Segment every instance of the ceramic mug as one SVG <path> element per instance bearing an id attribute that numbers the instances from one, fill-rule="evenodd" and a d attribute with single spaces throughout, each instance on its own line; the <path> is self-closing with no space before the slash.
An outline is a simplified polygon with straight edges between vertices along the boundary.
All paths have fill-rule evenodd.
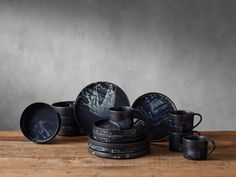
<path id="1" fill-rule="evenodd" d="M 197 131 L 194 131 L 190 133 L 181 133 L 173 132 L 169 132 L 169 150 L 175 152 L 182 152 L 183 150 L 183 139 L 186 135 L 187 136 L 195 134 L 199 135 L 201 134 Z"/>
<path id="2" fill-rule="evenodd" d="M 202 118 L 201 114 L 192 112 L 190 111 L 182 110 L 178 110 L 176 111 L 172 111 L 169 115 L 169 128 L 171 132 L 189 133 L 193 131 L 192 130 L 200 124 L 202 120 Z M 199 121 L 194 126 L 194 120 L 195 116 L 199 116 Z"/>
<path id="3" fill-rule="evenodd" d="M 109 109 L 109 116 L 108 118 L 110 122 L 114 124 L 120 129 L 128 129 L 133 127 L 134 119 L 140 120 L 144 120 L 145 122 L 145 119 L 144 119 L 139 111 L 128 106 L 117 106 Z"/>
<path id="4" fill-rule="evenodd" d="M 57 112 L 60 116 L 61 120 L 60 132 L 59 130 L 58 135 L 63 136 L 76 136 L 81 135 L 81 129 L 77 124 L 74 115 L 73 111 L 74 107 L 74 101 L 63 101 L 61 102 L 57 102 L 52 104 L 53 107 Z"/>
<path id="5" fill-rule="evenodd" d="M 185 136 L 183 139 L 183 154 L 186 159 L 195 160 L 203 160 L 207 159 L 208 155 L 212 153 L 215 150 L 216 146 L 214 141 L 210 139 L 209 140 L 206 136 L 192 135 L 188 135 L 190 136 Z M 210 151 L 209 148 L 209 143 L 210 141 L 212 145 Z"/>

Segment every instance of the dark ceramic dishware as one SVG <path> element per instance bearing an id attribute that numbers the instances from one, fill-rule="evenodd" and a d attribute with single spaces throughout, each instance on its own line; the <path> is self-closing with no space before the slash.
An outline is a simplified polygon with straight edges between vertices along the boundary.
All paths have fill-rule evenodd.
<path id="1" fill-rule="evenodd" d="M 149 146 L 150 142 L 148 137 L 147 137 L 143 140 L 138 142 L 134 142 L 120 143 L 110 143 L 102 142 L 98 141 L 93 138 L 93 135 L 90 135 L 88 140 L 88 144 L 91 144 L 103 147 L 111 148 L 116 149 L 116 148 L 120 149 L 129 148 L 141 146 Z"/>
<path id="2" fill-rule="evenodd" d="M 106 158 L 119 159 L 128 159 L 138 157 L 147 154 L 149 151 L 150 146 L 150 142 L 148 137 L 144 137 L 144 138 L 136 142 L 119 142 L 115 143 L 103 142 L 100 141 L 95 139 L 93 135 L 90 135 L 88 141 L 89 151 L 94 155 Z"/>
<path id="3" fill-rule="evenodd" d="M 53 107 L 60 115 L 61 121 L 61 127 L 59 132 L 58 135 L 63 136 L 77 136 L 82 134 L 82 132 L 80 128 L 77 124 L 75 120 L 74 114 L 73 112 L 74 106 L 74 102 L 72 101 L 64 101 L 62 102 L 53 103 L 52 105 Z"/>
<path id="4" fill-rule="evenodd" d="M 57 102 L 52 104 L 52 105 L 57 112 L 61 115 L 67 116 L 71 116 L 73 113 L 74 102 L 75 103 L 74 101 L 60 101 L 62 102 Z"/>
<path id="5" fill-rule="evenodd" d="M 76 100 L 75 105 L 74 111 L 76 120 L 77 123 L 82 126 L 87 133 L 91 133 L 92 131 L 94 121 L 100 120 L 106 118 L 108 118 L 109 112 L 109 108 L 116 106 L 130 106 L 130 104 L 129 100 L 127 96 L 121 88 L 116 85 L 112 83 L 106 82 L 97 82 L 89 85 L 82 90 L 79 94 Z"/>
<path id="6" fill-rule="evenodd" d="M 109 153 L 116 154 L 132 153 L 133 153 L 144 150 L 145 149 L 149 147 L 145 146 L 140 146 L 129 148 L 109 148 L 96 145 L 90 144 L 89 143 L 89 148 L 97 151 Z"/>
<path id="7" fill-rule="evenodd" d="M 170 131 L 175 132 L 188 133 L 190 132 L 201 123 L 202 119 L 202 116 L 198 113 L 194 113 L 190 111 L 181 110 L 178 110 L 170 112 L 169 117 L 169 127 Z M 194 120 L 195 116 L 199 116 L 199 121 L 194 126 Z"/>
<path id="8" fill-rule="evenodd" d="M 110 122 L 109 120 L 105 119 L 103 120 L 99 120 L 94 123 L 93 130 L 93 134 L 94 136 L 98 136 L 104 138 L 114 139 L 133 138 L 143 135 L 143 134 L 147 134 L 146 126 L 145 122 L 141 121 L 136 122 L 134 123 L 132 128 L 130 129 L 118 129 L 117 126 Z"/>
<path id="9" fill-rule="evenodd" d="M 145 135 L 136 136 L 138 137 L 128 138 L 124 137 L 120 136 L 122 137 L 118 136 L 120 137 L 112 136 L 106 137 L 102 136 L 99 134 L 93 134 L 93 138 L 98 141 L 108 143 L 130 143 L 142 141 L 145 139 L 146 139 L 147 136 L 144 134 Z"/>
<path id="10" fill-rule="evenodd" d="M 134 118 L 140 120 L 140 119 L 145 121 L 145 118 L 143 118 L 139 111 L 132 108 L 133 107 L 125 106 L 117 106 L 109 109 L 109 119 L 111 123 L 115 124 L 118 128 L 119 129 L 128 129 L 132 128 L 134 122 Z"/>
<path id="11" fill-rule="evenodd" d="M 148 93 L 143 95 L 136 99 L 132 106 L 134 109 L 138 109 L 146 120 L 148 125 L 148 129 L 152 140 L 159 141 L 167 139 L 169 132 L 169 127 L 168 116 L 171 111 L 176 110 L 176 107 L 172 100 L 166 96 L 160 93 L 156 93 L 154 92 L 152 93 Z"/>
<path id="12" fill-rule="evenodd" d="M 135 115 L 140 112 L 128 106 L 116 106 L 109 109 L 109 119 L 98 120 L 94 122 L 93 129 L 93 133 L 89 137 L 88 143 L 90 152 L 95 155 L 106 158 L 119 159 L 127 159 L 137 157 L 144 155 L 149 152 L 150 140 L 148 134 L 146 130 L 146 123 L 144 120 L 140 120 L 139 117 L 141 115 Z"/>
<path id="13" fill-rule="evenodd" d="M 144 139 L 139 141 L 140 142 L 129 142 L 123 143 L 119 142 L 119 144 L 129 144 L 129 147 L 126 147 L 114 146 L 114 144 L 118 145 L 116 144 L 118 143 L 103 143 L 105 142 L 100 143 L 94 139 L 94 141 L 89 141 L 88 146 L 92 149 L 103 152 L 116 153 L 128 153 L 140 151 L 144 149 L 149 147 L 149 143 L 142 143 L 147 140 L 146 139 L 145 137 Z"/>
<path id="14" fill-rule="evenodd" d="M 210 154 L 215 150 L 216 146 L 214 141 L 204 136 L 192 135 L 191 135 L 183 138 L 183 154 L 186 159 L 195 160 L 206 160 L 209 154 Z M 212 146 L 210 150 L 209 149 L 209 142 L 211 142 Z"/>
<path id="15" fill-rule="evenodd" d="M 183 139 L 184 137 L 189 135 L 196 134 L 200 135 L 200 133 L 196 131 L 194 131 L 190 133 L 183 133 L 169 132 L 169 150 L 175 152 L 182 152 L 183 150 Z"/>
<path id="16" fill-rule="evenodd" d="M 144 127 L 140 127 L 142 126 L 138 127 L 132 127 L 138 131 L 134 131 L 130 134 L 121 134 L 117 131 L 120 134 L 110 134 L 98 133 L 97 131 L 93 131 L 93 135 L 94 139 L 95 139 L 102 142 L 118 143 L 131 142 L 136 142 L 146 138 L 147 136 L 148 138 L 148 134 Z"/>
<path id="17" fill-rule="evenodd" d="M 45 143 L 49 141 L 55 137 L 59 131 L 61 122 L 59 114 L 55 111 L 53 107 L 45 103 L 39 103 L 34 103 L 28 106 L 23 112 L 20 119 L 20 127 L 24 136 L 28 138 L 30 140 L 36 143 Z"/>
<path id="18" fill-rule="evenodd" d="M 150 149 L 148 148 L 146 148 L 141 151 L 139 151 L 131 153 L 110 153 L 98 151 L 94 150 L 90 148 L 89 149 L 90 153 L 99 157 L 111 159 L 128 159 L 137 158 L 145 155 L 149 153 Z"/>

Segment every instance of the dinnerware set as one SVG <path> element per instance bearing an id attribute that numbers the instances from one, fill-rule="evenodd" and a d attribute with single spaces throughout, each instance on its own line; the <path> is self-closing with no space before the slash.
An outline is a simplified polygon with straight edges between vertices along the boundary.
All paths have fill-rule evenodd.
<path id="1" fill-rule="evenodd" d="M 171 99 L 161 93 L 153 92 L 147 93 L 137 98 L 131 107 L 128 97 L 122 89 L 113 83 L 105 82 L 97 82 L 88 85 L 81 91 L 75 101 L 65 101 L 49 104 L 40 102 L 29 105 L 22 113 L 20 121 L 20 126 L 23 133 L 28 139 L 36 143 L 46 143 L 53 139 L 56 135 L 65 136 L 69 136 L 88 135 L 88 148 L 91 154 L 102 157 L 116 159 L 126 159 L 139 157 L 148 153 L 150 149 L 150 141 L 164 141 L 169 139 L 169 147 L 171 151 L 183 152 L 184 157 L 193 160 L 202 160 L 215 150 L 215 143 L 207 138 L 199 135 L 194 135 L 199 133 L 192 130 L 201 123 L 202 118 L 200 114 L 184 111 L 179 111 Z M 201 117 L 197 124 L 193 125 L 195 114 Z M 208 142 L 212 142 L 212 148 L 208 151 Z"/>

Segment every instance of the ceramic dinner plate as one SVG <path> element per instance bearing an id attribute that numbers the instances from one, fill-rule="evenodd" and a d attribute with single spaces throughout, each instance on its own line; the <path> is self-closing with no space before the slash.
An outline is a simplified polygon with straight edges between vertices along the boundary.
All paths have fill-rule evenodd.
<path id="1" fill-rule="evenodd" d="M 153 93 L 148 93 L 141 96 L 137 99 L 135 101 L 132 106 L 134 108 L 139 110 L 143 116 L 147 121 L 148 125 L 148 130 L 150 133 L 152 141 L 153 140 L 161 141 L 168 137 L 169 126 L 168 119 L 168 115 L 171 111 L 176 110 L 176 107 L 172 100 L 166 96 L 160 93 L 151 92 Z"/>
<path id="2" fill-rule="evenodd" d="M 124 91 L 119 87 L 116 85 L 112 83 L 106 82 L 97 82 L 89 85 L 82 90 L 79 94 L 76 100 L 74 110 L 75 115 L 77 123 L 82 126 L 82 128 L 88 133 L 92 133 L 93 123 L 96 121 L 101 119 L 108 118 L 108 112 L 110 107 L 119 106 L 130 106 L 130 103 L 128 98 Z"/>

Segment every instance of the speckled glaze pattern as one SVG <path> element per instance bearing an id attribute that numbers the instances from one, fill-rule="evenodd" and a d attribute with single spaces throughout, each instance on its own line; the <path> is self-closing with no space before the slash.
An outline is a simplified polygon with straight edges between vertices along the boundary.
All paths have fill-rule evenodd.
<path id="1" fill-rule="evenodd" d="M 61 123 L 59 114 L 49 105 L 45 103 L 34 103 L 30 105 L 23 111 L 20 121 L 20 126 L 23 133 L 28 139 L 34 142 L 39 143 L 45 143 L 49 141 L 55 137 L 58 132 L 60 128 Z"/>
<path id="2" fill-rule="evenodd" d="M 130 104 L 129 100 L 127 96 L 121 88 L 116 85 L 112 83 L 106 82 L 97 82 L 89 85 L 82 90 L 77 98 L 75 105 L 75 110 L 74 110 L 76 118 L 76 120 L 88 133 L 91 132 L 93 123 L 96 120 L 107 118 L 109 114 L 109 108 L 116 106 L 129 106 Z"/>
<path id="3" fill-rule="evenodd" d="M 174 103 L 166 96 L 160 93 L 148 93 L 141 96 L 133 103 L 132 107 L 139 110 L 141 113 L 146 119 L 149 124 L 149 129 L 153 140 L 159 140 L 168 136 L 169 125 L 168 124 L 168 116 L 171 111 L 176 110 L 176 107 Z"/>

